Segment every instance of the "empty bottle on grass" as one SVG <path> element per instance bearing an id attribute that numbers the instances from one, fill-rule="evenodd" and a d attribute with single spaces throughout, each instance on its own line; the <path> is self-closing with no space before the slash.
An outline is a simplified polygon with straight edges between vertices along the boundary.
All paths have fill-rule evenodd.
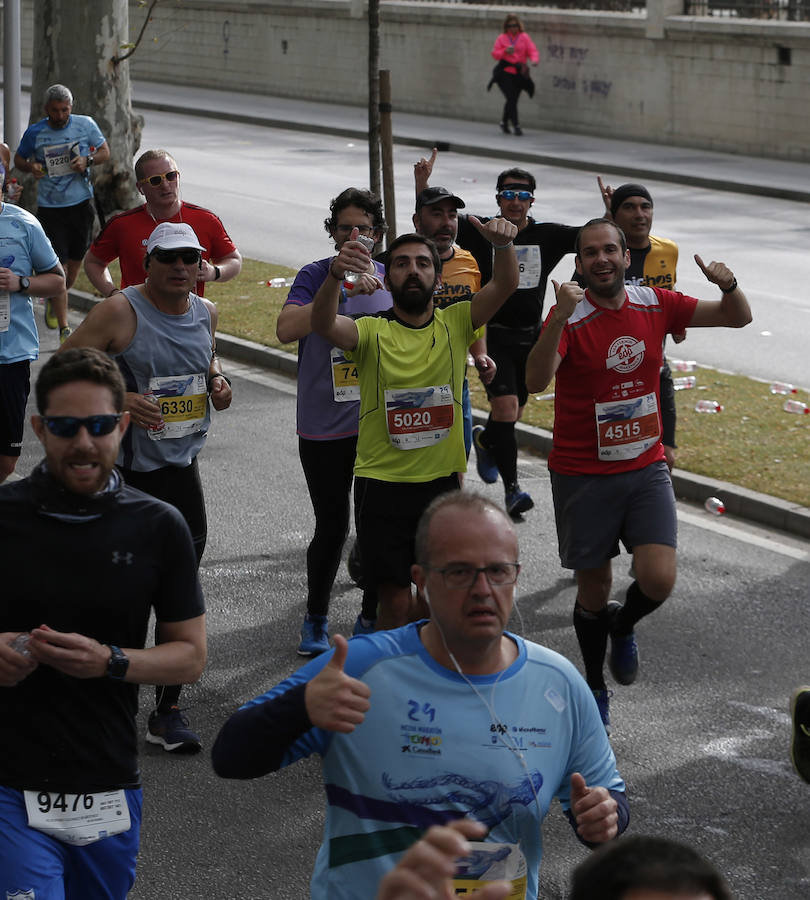
<path id="1" fill-rule="evenodd" d="M 690 375 L 686 376 L 673 378 L 673 386 L 675 390 L 691 389 L 695 387 L 696 383 L 696 376 Z"/>
<path id="2" fill-rule="evenodd" d="M 779 382 L 773 382 L 770 386 L 770 393 L 775 394 L 784 395 L 797 393 L 797 389 L 792 384 Z"/>
<path id="3" fill-rule="evenodd" d="M 719 413 L 723 408 L 721 404 L 713 400 L 699 400 L 695 406 L 695 411 L 701 413 Z"/>
<path id="4" fill-rule="evenodd" d="M 790 413 L 802 414 L 806 414 L 810 413 L 810 407 L 801 401 L 794 399 L 787 399 L 783 406 L 783 410 Z"/>

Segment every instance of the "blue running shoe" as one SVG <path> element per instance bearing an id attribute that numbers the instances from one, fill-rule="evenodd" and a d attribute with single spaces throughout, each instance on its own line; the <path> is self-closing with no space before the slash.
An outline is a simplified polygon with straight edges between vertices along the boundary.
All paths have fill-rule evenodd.
<path id="1" fill-rule="evenodd" d="M 352 636 L 365 635 L 374 633 L 376 626 L 376 620 L 372 621 L 367 625 L 364 624 L 360 615 L 358 615 L 352 631 Z"/>
<path id="2" fill-rule="evenodd" d="M 159 745 L 168 752 L 191 754 L 199 752 L 201 748 L 201 738 L 189 728 L 189 720 L 177 706 L 172 706 L 168 711 L 162 713 L 156 709 L 149 716 L 146 738 L 147 742 Z"/>
<path id="3" fill-rule="evenodd" d="M 472 428 L 473 444 L 476 455 L 476 466 L 479 476 L 485 483 L 490 484 L 497 482 L 499 475 L 497 466 L 489 450 L 482 445 L 479 438 L 484 431 L 484 426 L 478 425 Z"/>
<path id="4" fill-rule="evenodd" d="M 619 611 L 623 608 L 618 601 L 610 601 L 607 605 L 611 622 L 610 633 L 611 643 L 609 657 L 609 666 L 612 676 L 621 685 L 631 685 L 635 680 L 638 672 L 639 658 L 637 643 L 634 632 L 624 635 L 618 635 L 614 633 L 613 624 Z"/>
<path id="5" fill-rule="evenodd" d="M 526 491 L 521 491 L 518 485 L 515 485 L 514 489 L 506 493 L 505 498 L 505 504 L 507 512 L 511 518 L 515 518 L 519 516 L 523 513 L 533 508 L 534 504 L 530 495 Z"/>
<path id="6" fill-rule="evenodd" d="M 791 758 L 796 773 L 806 782 L 810 783 L 810 687 L 802 686 L 795 691 L 791 700 L 790 708 L 792 723 Z"/>
<path id="7" fill-rule="evenodd" d="M 600 690 L 593 690 L 592 692 L 598 708 L 601 719 L 605 728 L 607 735 L 611 734 L 611 727 L 609 711 L 609 700 L 613 693 L 605 689 Z"/>
<path id="8" fill-rule="evenodd" d="M 324 616 L 312 616 L 306 615 L 301 627 L 301 641 L 296 651 L 298 655 L 310 657 L 318 655 L 330 649 L 328 629 L 328 618 Z"/>

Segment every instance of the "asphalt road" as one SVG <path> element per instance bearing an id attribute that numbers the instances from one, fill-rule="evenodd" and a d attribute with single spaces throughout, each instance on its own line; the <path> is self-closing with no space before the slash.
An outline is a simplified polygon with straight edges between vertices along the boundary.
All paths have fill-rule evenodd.
<path id="1" fill-rule="evenodd" d="M 738 900 L 796 900 L 810 896 L 810 789 L 793 774 L 789 761 L 788 698 L 796 685 L 810 678 L 806 648 L 806 610 L 810 563 L 807 544 L 680 504 L 679 582 L 669 602 L 639 628 L 642 674 L 634 687 L 615 687 L 613 746 L 630 794 L 633 833 L 663 833 L 694 844 L 727 874 Z M 166 895 L 183 900 L 304 900 L 320 833 L 324 799 L 316 760 L 260 780 L 245 783 L 219 781 L 210 768 L 208 751 L 223 720 L 242 703 L 286 676 L 302 662 L 295 652 L 305 599 L 305 548 L 313 528 L 294 436 L 294 383 L 263 371 L 228 363 L 236 394 L 233 409 L 216 415 L 201 462 L 209 516 L 209 541 L 200 571 L 208 608 L 210 662 L 202 680 L 183 694 L 193 726 L 204 736 L 204 753 L 180 759 L 144 743 L 142 758 L 145 797 L 141 860 L 133 900 L 149 900 Z M 569 574 L 559 567 L 545 463 L 533 457 L 520 458 L 520 481 L 535 497 L 536 507 L 519 527 L 522 563 L 516 630 L 579 661 L 571 621 L 574 587 Z M 569 869 L 585 855 L 558 808 L 553 808 L 544 830 L 545 858 L 540 891 L 544 900 L 564 897 Z M 341 567 L 331 609 L 331 631 L 349 635 L 361 598 Z M 25 475 L 38 457 L 37 443 L 29 430 L 18 472 Z M 626 556 L 615 562 L 615 592 L 619 597 L 629 583 Z M 43 360 L 55 345 L 55 333 L 43 330 Z M 151 700 L 151 687 L 142 689 L 142 730 Z M 499 500 L 498 486 L 481 486 L 473 472 L 469 482 Z"/>
<path id="2" fill-rule="evenodd" d="M 810 388 L 806 349 L 810 323 L 810 296 L 801 287 L 806 282 L 807 204 L 645 180 L 655 200 L 654 232 L 679 243 L 678 289 L 699 297 L 715 299 L 718 291 L 706 282 L 693 260 L 693 254 L 728 262 L 746 292 L 754 312 L 754 322 L 740 332 L 690 329 L 688 341 L 670 354 L 768 380 L 781 380 Z M 181 170 L 184 199 L 209 207 L 220 215 L 244 256 L 297 267 L 332 252 L 332 245 L 322 226 L 330 200 L 348 185 L 368 185 L 367 145 L 340 137 L 237 124 L 213 119 L 148 111 L 141 148 L 167 147 L 176 155 Z M 594 174 L 548 166 L 530 166 L 538 181 L 534 214 L 538 220 L 579 223 L 604 211 Z M 497 211 L 494 200 L 496 174 L 513 162 L 447 152 L 439 156 L 432 183 L 446 185 L 467 201 L 468 212 L 491 215 Z M 397 145 L 393 151 L 398 232 L 410 231 L 414 197 L 412 166 L 422 151 Z M 555 273 L 557 280 L 567 280 L 573 271 L 572 256 L 560 263 Z"/>

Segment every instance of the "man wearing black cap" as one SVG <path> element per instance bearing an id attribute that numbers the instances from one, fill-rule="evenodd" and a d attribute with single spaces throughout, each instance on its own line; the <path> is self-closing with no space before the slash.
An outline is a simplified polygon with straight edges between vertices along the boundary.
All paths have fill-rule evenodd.
<path id="1" fill-rule="evenodd" d="M 578 227 L 536 222 L 529 214 L 536 186 L 535 178 L 523 169 L 511 168 L 498 175 L 496 199 L 501 217 L 518 227 L 515 245 L 520 273 L 519 286 L 487 325 L 487 349 L 497 366 L 497 373 L 487 388 L 491 411 L 487 424 L 473 429 L 473 444 L 476 450 L 478 474 L 487 483 L 495 483 L 500 475 L 504 485 L 506 510 L 514 519 L 534 506 L 531 496 L 520 488 L 517 477 L 517 444 L 514 425 L 521 417 L 528 395 L 525 382 L 526 359 L 539 334 L 548 277 L 565 254 L 573 253 Z M 471 252 L 478 262 L 483 285 L 489 281 L 492 271 L 492 247 L 481 240 L 465 215 L 458 221 L 458 240 L 460 245 Z M 416 192 L 426 189 L 438 152 L 435 147 L 430 159 L 421 159 L 415 167 Z"/>
<path id="2" fill-rule="evenodd" d="M 469 300 L 481 288 L 481 277 L 479 267 L 472 254 L 455 244 L 458 228 L 458 209 L 466 207 L 462 200 L 445 188 L 437 186 L 426 189 L 417 195 L 413 221 L 415 232 L 432 239 L 436 245 L 442 265 L 441 272 L 441 284 L 433 294 L 434 306 L 444 308 L 460 300 Z M 488 384 L 495 375 L 496 368 L 492 359 L 487 355 L 484 329 L 478 329 L 476 339 L 470 346 L 470 355 L 483 383 Z M 468 381 L 465 377 L 463 389 L 464 442 L 468 458 L 472 444 L 472 415 Z"/>
<path id="3" fill-rule="evenodd" d="M 679 247 L 673 241 L 650 235 L 653 216 L 653 200 L 648 190 L 642 184 L 626 183 L 613 190 L 598 177 L 598 183 L 608 216 L 623 230 L 630 253 L 630 263 L 625 273 L 625 283 L 674 290 Z M 662 421 L 662 439 L 667 465 L 671 471 L 675 461 L 675 443 L 676 413 L 672 372 L 664 356 L 660 374 L 660 409 Z M 677 344 L 685 339 L 685 332 L 671 336 Z M 582 276 L 575 272 L 574 279 L 584 288 Z"/>

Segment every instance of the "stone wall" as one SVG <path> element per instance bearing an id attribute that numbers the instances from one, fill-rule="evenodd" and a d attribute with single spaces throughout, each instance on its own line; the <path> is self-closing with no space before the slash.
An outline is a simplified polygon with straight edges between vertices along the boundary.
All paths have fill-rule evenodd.
<path id="1" fill-rule="evenodd" d="M 537 89 L 534 98 L 521 97 L 522 124 L 600 137 L 636 133 L 651 141 L 810 161 L 810 24 L 679 16 L 679 0 L 648 0 L 648 14 L 516 8 L 541 52 L 541 64 L 534 72 Z M 368 27 L 362 0 L 251 0 L 233 4 L 218 0 L 172 0 L 156 6 L 144 41 L 132 59 L 132 78 L 361 105 L 366 105 Z M 498 121 L 503 100 L 496 87 L 485 92 L 493 62 L 489 54 L 506 8 L 443 3 L 385 2 L 381 4 L 381 68 L 390 69 L 395 109 L 490 122 Z M 24 60 L 30 56 L 30 0 L 24 0 Z M 146 8 L 131 5 L 131 35 L 137 35 Z"/>

